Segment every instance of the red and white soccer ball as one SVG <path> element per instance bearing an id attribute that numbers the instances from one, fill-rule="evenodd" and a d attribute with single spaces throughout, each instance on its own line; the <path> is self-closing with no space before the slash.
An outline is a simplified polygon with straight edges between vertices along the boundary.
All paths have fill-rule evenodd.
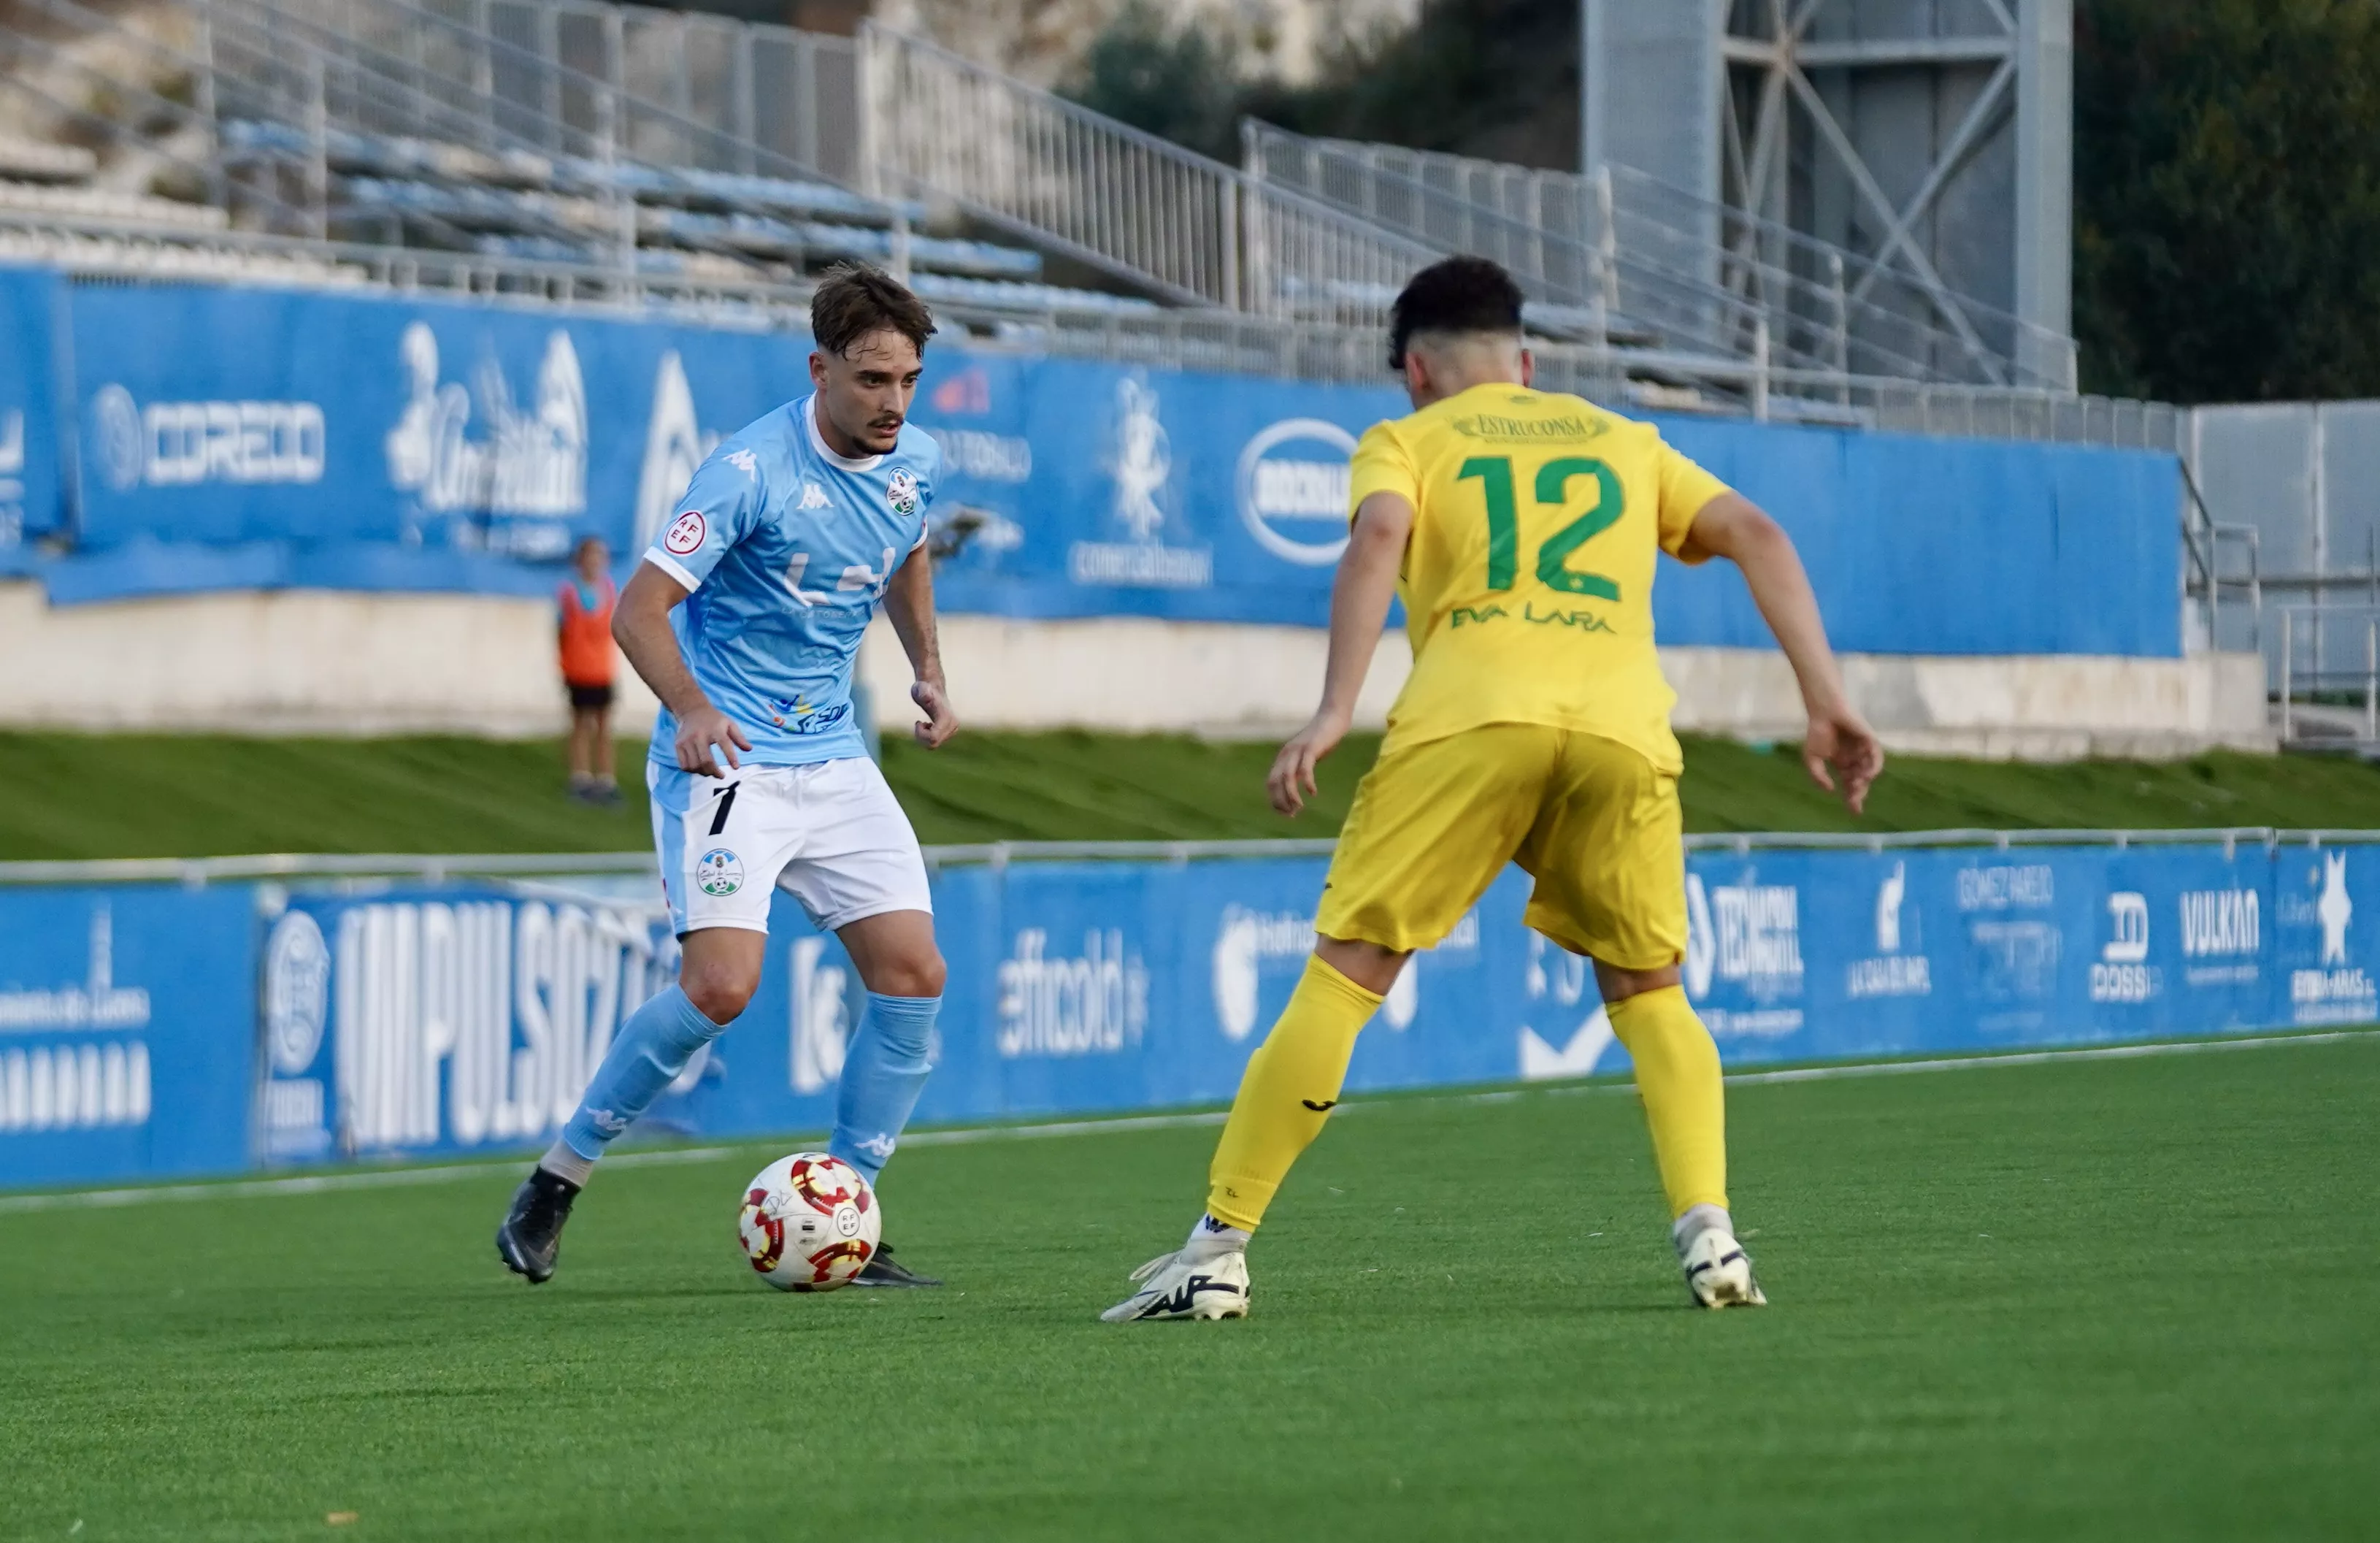
<path id="1" fill-rule="evenodd" d="M 789 1292 L 826 1292 L 848 1284 L 875 1254 L 880 1238 L 882 1218 L 870 1185 L 856 1169 L 828 1153 L 804 1152 L 783 1158 L 760 1172 L 747 1186 L 739 1221 L 739 1234 L 754 1270 L 773 1287 Z"/>

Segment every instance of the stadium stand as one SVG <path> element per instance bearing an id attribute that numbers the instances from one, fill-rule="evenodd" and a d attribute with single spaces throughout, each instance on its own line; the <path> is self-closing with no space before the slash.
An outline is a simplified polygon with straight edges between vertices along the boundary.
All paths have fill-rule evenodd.
<path id="1" fill-rule="evenodd" d="M 2178 421 L 2169 407 L 2078 395 L 2066 381 L 2028 377 L 1951 326 L 1806 243 L 1772 259 L 1767 231 L 1697 236 L 1706 215 L 1631 184 L 1602 218 L 1574 219 L 1608 183 L 1249 129 L 1244 166 L 1209 161 L 922 42 L 870 25 L 856 39 L 588 0 L 490 0 L 465 9 L 395 0 L 163 0 L 102 11 L 79 0 L 20 0 L 42 25 L 0 35 L 0 214 L 1 251 L 106 277 L 201 276 L 284 284 L 377 285 L 795 325 L 815 273 L 836 259 L 860 257 L 902 272 L 975 339 L 1125 362 L 1335 380 L 1377 379 L 1378 322 L 1406 273 L 1449 249 L 1493 250 L 1525 276 L 1546 383 L 1646 407 L 1948 433 L 2172 448 Z"/>

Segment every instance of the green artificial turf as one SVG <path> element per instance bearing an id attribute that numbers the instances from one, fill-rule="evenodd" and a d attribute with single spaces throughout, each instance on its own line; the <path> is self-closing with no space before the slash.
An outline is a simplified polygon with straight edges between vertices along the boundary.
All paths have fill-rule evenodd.
<path id="1" fill-rule="evenodd" d="M 1210 1125 L 905 1148 L 884 1196 L 905 1257 L 950 1277 L 941 1292 L 777 1295 L 750 1277 L 733 1238 L 740 1184 L 784 1142 L 682 1163 L 613 1164 L 585 1195 L 555 1282 L 534 1290 L 504 1274 L 488 1242 L 518 1164 L 416 1185 L 261 1197 L 179 1191 L 124 1208 L 0 1213 L 0 1538 L 455 1538 L 589 1540 L 741 1537 L 2164 1539 L 2369 1537 L 2380 1422 L 2380 1327 L 2364 1287 L 2380 1245 L 2369 1114 L 2380 1099 L 2380 1035 L 2260 1049 L 1735 1087 L 1730 1095 L 1735 1209 L 1774 1305 L 1715 1317 L 1683 1306 L 1634 1100 L 1610 1087 L 1355 1102 L 1295 1172 L 1255 1252 L 1255 1316 L 1245 1323 L 1103 1326 L 1093 1317 L 1196 1213 Z"/>
<path id="2" fill-rule="evenodd" d="M 258 852 L 515 852 L 638 850 L 650 844 L 639 742 L 618 747 L 625 803 L 594 810 L 565 799 L 558 746 L 436 736 L 364 740 L 0 734 L 0 858 L 173 857 Z M 1898 758 L 1861 822 L 1805 781 L 1792 747 L 1760 748 L 1721 740 L 1690 739 L 1682 790 L 1689 831 L 1922 830 L 1953 828 L 2380 827 L 2380 770 L 2354 759 L 2212 754 L 2168 763 L 2101 761 L 2049 766 Z M 1322 792 L 1305 816 L 1285 821 L 1264 803 L 1271 744 L 1058 732 L 1039 734 L 970 733 L 933 754 L 897 739 L 885 745 L 885 771 L 929 844 L 1038 839 L 1164 840 L 1332 835 L 1378 741 L 1359 735 L 1322 765 Z"/>

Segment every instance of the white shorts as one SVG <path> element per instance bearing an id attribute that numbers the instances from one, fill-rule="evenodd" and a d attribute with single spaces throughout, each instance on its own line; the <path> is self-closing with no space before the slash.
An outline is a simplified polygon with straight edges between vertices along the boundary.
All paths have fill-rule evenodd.
<path id="1" fill-rule="evenodd" d="M 767 932 L 771 891 L 781 883 L 801 902 L 816 927 L 831 931 L 865 917 L 896 910 L 931 911 L 930 893 L 919 844 L 902 808 L 872 759 L 855 758 L 792 767 L 747 765 L 718 780 L 649 762 L 648 776 L 657 849 L 674 929 L 680 934 L 715 926 Z"/>

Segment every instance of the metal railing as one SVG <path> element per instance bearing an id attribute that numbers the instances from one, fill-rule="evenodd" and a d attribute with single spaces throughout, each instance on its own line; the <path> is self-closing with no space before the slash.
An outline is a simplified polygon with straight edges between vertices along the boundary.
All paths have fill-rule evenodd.
<path id="1" fill-rule="evenodd" d="M 2320 603 L 2278 606 L 2278 735 L 2283 744 L 2343 743 L 2361 749 L 2380 747 L 2380 603 L 2351 604 Z M 2325 644 L 2338 641 L 2342 632 L 2348 640 L 2361 642 L 2361 669 L 2325 668 Z M 2301 668 L 2297 658 L 2301 644 L 2312 653 L 2311 664 Z"/>
<path id="2" fill-rule="evenodd" d="M 2221 625 L 2223 594 L 2227 588 L 2243 592 L 2249 610 L 2249 650 L 2263 651 L 2264 580 L 2262 572 L 2261 534 L 2256 526 L 2216 521 L 2203 495 L 2187 453 L 2178 455 L 2185 492 L 2182 529 L 2186 597 L 2200 605 L 2205 646 L 2220 650 L 2225 644 Z M 2228 572 L 2223 558 L 2227 550 L 2245 553 L 2245 575 Z"/>
<path id="3" fill-rule="evenodd" d="M 1475 252 L 1504 262 L 1533 294 L 1612 314 L 1616 324 L 1645 327 L 1746 358 L 1765 346 L 1773 356 L 1845 375 L 1890 375 L 1952 383 L 2072 390 L 2073 341 L 1966 297 L 1941 297 L 1882 263 L 1623 166 L 1604 166 L 1586 174 L 1547 171 L 1402 147 L 1311 138 L 1251 120 L 1243 122 L 1243 165 L 1253 176 L 1296 190 L 1442 250 Z"/>
<path id="4" fill-rule="evenodd" d="M 467 126 L 460 143 L 526 142 L 552 153 L 599 156 L 605 151 L 655 164 L 761 175 L 788 166 L 850 187 L 860 181 L 856 53 L 849 39 L 695 13 L 564 0 L 245 0 L 309 28 L 333 60 L 409 83 L 419 100 L 445 103 Z M 416 132 L 401 111 L 381 120 L 376 132 Z"/>
<path id="5" fill-rule="evenodd" d="M 1000 74 L 931 43 L 870 24 L 860 34 L 872 190 L 880 195 L 947 200 L 987 222 L 1021 234 L 1181 302 L 1277 317 L 1375 321 L 1414 269 L 1437 255 L 1433 249 L 1306 198 L 1268 187 L 1232 167 Z"/>

